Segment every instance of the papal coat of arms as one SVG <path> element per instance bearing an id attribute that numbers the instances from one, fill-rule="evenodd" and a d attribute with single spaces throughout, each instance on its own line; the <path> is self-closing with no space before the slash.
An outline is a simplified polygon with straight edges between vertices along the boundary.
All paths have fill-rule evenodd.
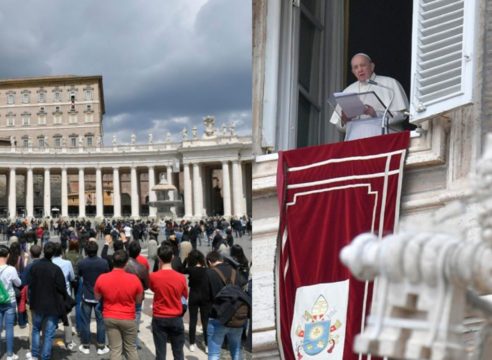
<path id="1" fill-rule="evenodd" d="M 296 359 L 300 360 L 306 357 L 307 359 L 318 358 L 328 359 L 330 354 L 334 353 L 340 341 L 340 329 L 343 325 L 337 314 L 337 309 L 330 306 L 325 296 L 320 295 L 310 309 L 305 311 L 300 321 L 295 326 L 295 333 L 297 340 L 294 344 Z M 345 314 L 340 317 L 345 321 Z"/>

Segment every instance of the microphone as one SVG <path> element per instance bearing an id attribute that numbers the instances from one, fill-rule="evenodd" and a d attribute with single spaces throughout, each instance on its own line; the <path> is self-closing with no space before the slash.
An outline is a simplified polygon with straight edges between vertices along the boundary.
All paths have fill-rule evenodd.
<path id="1" fill-rule="evenodd" d="M 382 126 L 382 134 L 385 134 L 385 129 L 387 132 L 387 130 L 389 119 L 386 118 L 390 106 L 394 98 L 395 94 L 394 90 L 391 88 L 387 86 L 381 84 L 371 79 L 368 79 L 367 82 L 369 84 L 381 87 L 391 91 L 391 97 L 389 102 L 383 114 L 381 128 Z"/>

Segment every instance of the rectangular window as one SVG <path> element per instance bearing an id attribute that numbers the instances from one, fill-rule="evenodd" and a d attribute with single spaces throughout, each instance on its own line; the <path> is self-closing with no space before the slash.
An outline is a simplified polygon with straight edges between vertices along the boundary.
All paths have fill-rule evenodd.
<path id="1" fill-rule="evenodd" d="M 69 116 L 69 123 L 74 124 L 72 123 L 76 123 L 78 122 L 77 117 L 77 115 L 72 114 L 70 115 Z"/>
<path id="2" fill-rule="evenodd" d="M 59 137 L 55 137 L 54 140 L 54 146 L 59 148 L 60 146 L 61 148 L 61 138 Z"/>
<path id="3" fill-rule="evenodd" d="M 15 102 L 15 95 L 13 94 L 8 94 L 7 97 L 7 104 L 10 105 L 14 104 Z"/>
<path id="4" fill-rule="evenodd" d="M 45 92 L 41 92 L 39 93 L 39 97 L 38 99 L 40 103 L 44 103 L 46 100 L 46 96 Z"/>
<path id="5" fill-rule="evenodd" d="M 75 137 L 71 137 L 70 139 L 70 143 L 72 147 L 76 147 L 77 143 L 77 138 Z"/>
<path id="6" fill-rule="evenodd" d="M 38 141 L 38 147 L 43 148 L 45 147 L 45 142 L 44 138 L 39 138 Z"/>
<path id="7" fill-rule="evenodd" d="M 93 138 L 92 136 L 88 136 L 86 139 L 87 146 L 93 146 Z"/>
<path id="8" fill-rule="evenodd" d="M 87 89 L 87 90 L 84 91 L 85 99 L 87 101 L 91 101 L 92 99 L 92 90 Z"/>
<path id="9" fill-rule="evenodd" d="M 90 123 L 93 122 L 93 114 L 85 114 L 85 121 L 86 123 Z"/>
<path id="10" fill-rule="evenodd" d="M 22 125 L 25 126 L 30 126 L 30 116 L 28 115 L 23 115 L 22 118 Z"/>
<path id="11" fill-rule="evenodd" d="M 11 127 L 15 126 L 15 118 L 12 116 L 11 116 L 7 118 L 7 126 Z"/>
<path id="12" fill-rule="evenodd" d="M 56 102 L 60 102 L 61 100 L 61 93 L 58 91 L 57 90 L 54 94 L 54 99 Z"/>
<path id="13" fill-rule="evenodd" d="M 29 93 L 25 92 L 27 93 L 23 93 L 22 96 L 22 103 L 25 104 L 29 103 L 30 101 Z"/>
<path id="14" fill-rule="evenodd" d="M 61 124 L 62 122 L 62 116 L 60 114 L 56 114 L 54 117 L 54 124 Z"/>
<path id="15" fill-rule="evenodd" d="M 23 147 L 26 148 L 27 148 L 29 144 L 29 140 L 27 139 L 23 139 Z"/>
<path id="16" fill-rule="evenodd" d="M 38 125 L 46 125 L 46 116 L 44 115 L 40 115 L 38 118 Z"/>

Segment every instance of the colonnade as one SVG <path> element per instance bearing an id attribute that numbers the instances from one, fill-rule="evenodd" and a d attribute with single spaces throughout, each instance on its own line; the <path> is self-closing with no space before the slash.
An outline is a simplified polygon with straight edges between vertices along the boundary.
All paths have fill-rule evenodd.
<path id="1" fill-rule="evenodd" d="M 221 167 L 222 171 L 222 189 L 224 216 L 228 217 L 233 216 L 239 217 L 246 214 L 246 201 L 244 192 L 243 175 L 241 161 L 239 159 L 231 161 L 222 161 Z M 188 218 L 194 217 L 199 218 L 207 215 L 204 205 L 203 172 L 203 165 L 197 162 L 184 162 L 183 167 L 184 199 L 184 216 Z M 232 182 L 230 172 L 230 163 L 232 163 Z M 231 194 L 231 181 L 232 183 L 232 197 Z"/>
<path id="2" fill-rule="evenodd" d="M 94 166 L 86 163 L 82 166 L 10 166 L 7 184 L 8 188 L 8 214 L 11 219 L 16 218 L 18 205 L 17 196 L 16 176 L 21 173 L 26 175 L 25 186 L 25 216 L 34 218 L 34 190 L 33 171 L 44 174 L 43 217 L 52 216 L 52 193 L 51 175 L 55 173 L 61 175 L 61 208 L 59 213 L 60 217 L 68 217 L 69 198 L 68 189 L 68 173 L 74 173 L 78 170 L 78 217 L 86 217 L 86 175 L 95 173 L 95 184 L 96 218 L 104 217 L 103 172 L 110 173 L 111 166 Z M 156 194 L 152 189 L 156 184 L 156 169 L 163 170 L 169 184 L 173 184 L 173 168 L 168 165 L 156 164 L 154 165 L 138 165 L 112 166 L 113 217 L 120 218 L 122 215 L 121 186 L 120 181 L 122 169 L 129 170 L 130 176 L 131 217 L 136 218 L 140 217 L 139 173 L 148 172 L 148 193 L 149 203 L 157 200 Z M 183 176 L 184 217 L 197 219 L 209 215 L 204 204 L 204 192 L 213 190 L 204 188 L 204 167 L 206 163 L 185 161 L 182 168 Z M 243 181 L 242 165 L 240 159 L 221 162 L 222 176 L 223 208 L 225 217 L 245 215 L 247 207 Z M 150 206 L 149 211 L 149 217 L 157 217 L 157 208 Z M 179 187 L 179 183 L 174 185 Z"/>

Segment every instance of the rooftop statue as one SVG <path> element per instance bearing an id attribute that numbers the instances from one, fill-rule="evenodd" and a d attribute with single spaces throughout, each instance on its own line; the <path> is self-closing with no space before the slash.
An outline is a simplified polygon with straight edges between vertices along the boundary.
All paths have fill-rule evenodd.
<path id="1" fill-rule="evenodd" d="M 203 122 L 205 126 L 204 135 L 203 137 L 206 138 L 211 138 L 216 136 L 215 119 L 214 117 L 209 115 L 203 118 Z"/>

